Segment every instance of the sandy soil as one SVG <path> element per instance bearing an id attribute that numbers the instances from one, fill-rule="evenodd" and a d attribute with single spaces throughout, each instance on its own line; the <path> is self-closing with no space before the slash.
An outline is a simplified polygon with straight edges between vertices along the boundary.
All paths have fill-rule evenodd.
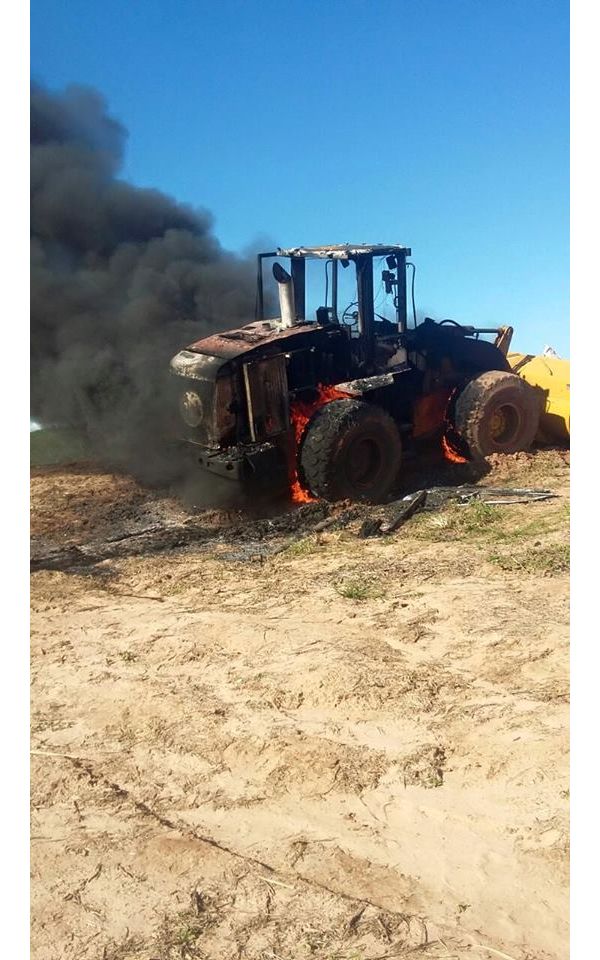
<path id="1" fill-rule="evenodd" d="M 497 463 L 487 482 L 547 485 L 562 495 L 551 502 L 481 509 L 455 508 L 415 517 L 392 537 L 359 541 L 353 529 L 305 537 L 275 556 L 235 560 L 227 541 L 102 563 L 84 572 L 39 571 L 32 578 L 32 956 L 38 960 L 165 960 L 169 958 L 366 960 L 413 957 L 560 960 L 567 956 L 568 678 L 568 583 L 566 570 L 568 468 L 563 454 L 547 452 Z M 132 515 L 141 524 L 160 507 L 176 517 L 180 507 L 128 480 L 82 468 L 37 470 L 32 478 L 32 533 L 61 542 L 100 535 Z"/>

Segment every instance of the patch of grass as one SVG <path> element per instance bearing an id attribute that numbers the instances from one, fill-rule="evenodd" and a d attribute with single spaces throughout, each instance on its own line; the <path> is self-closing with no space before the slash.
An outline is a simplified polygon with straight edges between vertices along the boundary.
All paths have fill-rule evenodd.
<path id="1" fill-rule="evenodd" d="M 502 520 L 502 514 L 498 507 L 478 501 L 473 501 L 464 506 L 453 504 L 443 511 L 432 514 L 425 513 L 415 517 L 411 533 L 415 538 L 436 541 L 458 539 L 475 539 L 482 537 L 489 536 L 491 529 L 494 533 Z"/>
<path id="2" fill-rule="evenodd" d="M 535 539 L 545 534 L 554 532 L 562 526 L 555 516 L 544 515 L 535 517 L 521 524 L 512 525 L 498 532 L 498 539 L 506 541 L 514 541 L 530 539 Z"/>
<path id="3" fill-rule="evenodd" d="M 124 744 L 131 750 L 136 744 L 138 740 L 138 735 L 132 726 L 126 723 L 121 725 L 116 729 L 117 738 L 120 743 Z"/>
<path id="4" fill-rule="evenodd" d="M 173 939 L 174 944 L 184 947 L 189 947 L 195 944 L 202 932 L 202 926 L 199 924 L 192 924 L 186 923 L 174 932 Z"/>
<path id="5" fill-rule="evenodd" d="M 457 514 L 455 520 L 456 526 L 458 530 L 468 536 L 475 534 L 485 533 L 491 525 L 497 525 L 502 519 L 502 514 L 498 507 L 475 500 L 465 506 L 456 506 Z"/>
<path id="6" fill-rule="evenodd" d="M 66 428 L 50 428 L 30 431 L 30 462 L 32 466 L 40 466 L 80 461 L 90 459 L 90 452 L 83 436 L 75 430 Z"/>
<path id="7" fill-rule="evenodd" d="M 365 580 L 348 580 L 335 584 L 336 592 L 342 597 L 362 602 L 369 599 L 377 599 L 384 596 L 384 592 L 379 585 Z"/>
<path id="8" fill-rule="evenodd" d="M 291 558 L 307 556 L 313 554 L 319 550 L 319 545 L 315 537 L 310 536 L 293 542 L 283 551 L 283 555 Z"/>
<path id="9" fill-rule="evenodd" d="M 497 531 L 498 539 L 507 541 L 530 540 L 535 540 L 546 534 L 558 533 L 563 531 L 568 533 L 570 511 L 568 503 L 561 505 L 550 512 L 529 517 L 523 522 L 515 524 L 511 515 L 507 514 L 502 529 Z"/>
<path id="10" fill-rule="evenodd" d="M 174 960 L 180 958 L 184 960 L 190 960 L 194 957 L 204 957 L 205 953 L 199 949 L 198 942 L 205 932 L 214 922 L 215 918 L 208 909 L 209 905 L 201 895 L 197 901 L 197 910 L 187 910 L 173 917 L 165 917 L 156 943 L 150 955 L 158 960 Z"/>
<path id="11" fill-rule="evenodd" d="M 552 576 L 568 572 L 570 564 L 570 549 L 569 544 L 549 544 L 538 548 L 532 547 L 516 553 L 508 554 L 490 554 L 488 560 L 507 572 L 538 574 Z"/>
<path id="12" fill-rule="evenodd" d="M 410 784 L 427 789 L 435 788 L 444 785 L 444 773 L 446 762 L 446 755 L 444 747 L 436 746 L 434 747 L 425 747 L 406 758 L 403 767 L 403 773 L 404 785 Z"/>
<path id="13" fill-rule="evenodd" d="M 498 506 L 477 501 L 473 501 L 465 506 L 451 504 L 442 511 L 418 515 L 412 522 L 411 535 L 420 540 L 445 541 L 449 540 L 491 542 L 512 544 L 538 540 L 550 534 L 568 533 L 569 517 L 569 505 L 553 501 L 552 506 L 532 504 L 525 508 L 526 514 L 517 506 Z"/>
<path id="14" fill-rule="evenodd" d="M 104 960 L 135 960 L 143 957 L 147 954 L 144 949 L 145 945 L 144 941 L 138 937 L 133 937 L 128 935 L 121 943 L 112 942 L 105 945 L 103 952 L 103 956 Z"/>

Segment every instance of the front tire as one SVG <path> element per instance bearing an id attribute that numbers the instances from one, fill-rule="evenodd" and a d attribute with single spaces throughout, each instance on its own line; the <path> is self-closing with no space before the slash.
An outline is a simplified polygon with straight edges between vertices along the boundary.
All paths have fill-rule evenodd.
<path id="1" fill-rule="evenodd" d="M 380 502 L 386 498 L 396 482 L 401 458 L 401 442 L 395 422 L 390 415 L 380 408 L 355 400 L 344 399 L 332 401 L 319 408 L 309 423 L 301 443 L 299 454 L 299 471 L 301 480 L 313 495 L 329 501 L 348 499 L 357 501 Z"/>
<path id="2" fill-rule="evenodd" d="M 457 432 L 466 443 L 472 456 L 477 460 L 495 453 L 509 454 L 529 449 L 539 428 L 540 404 L 534 389 L 515 374 L 502 371 L 488 371 L 471 380 L 458 396 L 455 407 L 454 422 Z"/>

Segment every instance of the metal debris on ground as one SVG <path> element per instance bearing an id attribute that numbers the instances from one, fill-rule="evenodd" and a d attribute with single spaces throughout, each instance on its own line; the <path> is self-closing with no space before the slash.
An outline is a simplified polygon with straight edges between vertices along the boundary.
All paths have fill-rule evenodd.
<path id="1" fill-rule="evenodd" d="M 233 546 L 233 551 L 222 553 L 223 559 L 262 560 L 284 551 L 297 541 L 307 536 L 343 529 L 356 520 L 361 522 L 356 535 L 361 538 L 391 535 L 417 512 L 439 510 L 452 500 L 462 507 L 474 502 L 501 505 L 538 502 L 559 496 L 548 489 L 493 487 L 462 484 L 452 487 L 434 487 L 422 489 L 385 505 L 376 506 L 357 503 L 332 504 L 322 500 L 312 502 L 269 518 L 236 517 L 216 526 L 204 523 L 201 516 L 178 523 L 170 522 L 153 524 L 140 529 L 119 529 L 109 536 L 82 544 L 57 544 L 45 538 L 36 538 L 32 541 L 31 570 L 48 569 L 78 571 L 93 568 L 104 561 L 117 560 L 127 557 L 177 549 L 199 552 L 219 546 Z"/>
<path id="2" fill-rule="evenodd" d="M 378 518 L 367 518 L 363 523 L 358 533 L 361 538 L 388 534 L 395 531 L 415 513 L 424 508 L 427 501 L 428 490 L 419 490 L 414 494 L 408 495 L 401 500 L 395 502 L 392 506 L 396 509 L 389 509 L 385 516 Z"/>
<path id="3" fill-rule="evenodd" d="M 475 500 L 489 504 L 500 504 L 523 503 L 545 500 L 559 496 L 548 489 L 518 488 L 493 487 L 470 485 L 461 485 L 453 488 L 432 488 L 427 491 L 430 508 L 436 509 L 450 499 L 455 499 L 459 505 L 467 505 Z"/>
<path id="4" fill-rule="evenodd" d="M 510 488 L 488 487 L 469 485 L 462 485 L 455 487 L 434 487 L 420 490 L 386 506 L 381 515 L 373 515 L 374 508 L 370 508 L 370 513 L 364 520 L 358 532 L 359 537 L 364 538 L 389 534 L 395 531 L 419 510 L 432 511 L 440 509 L 453 499 L 459 506 L 466 506 L 476 501 L 492 505 L 527 503 L 550 499 L 558 495 L 546 489 Z"/>

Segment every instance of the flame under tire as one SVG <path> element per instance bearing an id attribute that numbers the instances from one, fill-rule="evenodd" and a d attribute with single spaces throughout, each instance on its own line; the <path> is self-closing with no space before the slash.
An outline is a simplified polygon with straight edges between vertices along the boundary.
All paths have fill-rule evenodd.
<path id="1" fill-rule="evenodd" d="M 530 385 L 513 373 L 501 371 L 488 371 L 471 380 L 458 396 L 455 407 L 454 424 L 457 431 L 468 446 L 471 454 L 477 460 L 495 453 L 512 453 L 529 449 L 537 433 L 540 415 L 540 405 L 536 394 Z"/>
<path id="2" fill-rule="evenodd" d="M 300 477 L 304 484 L 315 496 L 331 501 L 346 499 L 378 502 L 386 498 L 396 482 L 401 458 L 401 442 L 395 422 L 383 409 L 356 400 L 343 399 L 330 402 L 319 408 L 309 423 L 303 438 L 298 456 Z"/>

